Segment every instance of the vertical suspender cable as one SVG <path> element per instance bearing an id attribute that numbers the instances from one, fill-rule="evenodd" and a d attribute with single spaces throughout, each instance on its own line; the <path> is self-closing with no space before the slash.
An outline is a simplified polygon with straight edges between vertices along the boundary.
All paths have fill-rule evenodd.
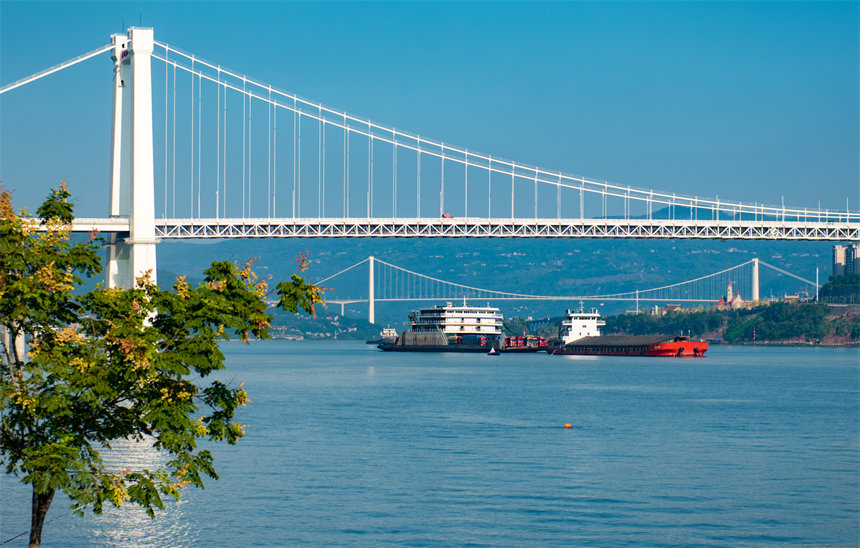
<path id="1" fill-rule="evenodd" d="M 559 180 L 557 186 L 557 219 L 560 219 L 561 215 L 561 195 L 562 179 L 562 175 L 563 174 L 559 173 Z"/>
<path id="2" fill-rule="evenodd" d="M 326 123 L 322 123 L 322 117 L 321 115 L 322 130 L 321 141 L 322 145 L 321 168 L 321 187 L 320 204 L 321 214 L 325 215 L 325 178 L 326 160 L 325 162 L 326 148 L 325 138 L 326 130 Z"/>
<path id="3" fill-rule="evenodd" d="M 252 169 L 252 98 L 251 94 L 248 94 L 248 167 L 247 190 L 248 195 L 247 204 L 247 216 L 251 217 L 251 203 Z"/>
<path id="4" fill-rule="evenodd" d="M 272 217 L 271 208 L 271 199 L 272 195 L 271 180 L 272 150 L 271 144 L 272 138 L 272 114 L 271 91 L 271 86 L 269 86 L 267 109 L 268 118 L 267 137 L 267 215 L 270 219 Z"/>
<path id="5" fill-rule="evenodd" d="M 318 206 L 318 218 L 322 217 L 322 136 L 323 130 L 321 114 L 321 104 L 318 107 L 318 178 L 318 198 L 317 202 Z"/>
<path id="6" fill-rule="evenodd" d="M 371 191 L 371 170 L 372 172 L 370 157 L 371 159 L 371 154 L 372 146 L 371 142 L 370 125 L 369 121 L 367 122 L 368 128 L 367 132 L 368 140 L 368 150 L 367 154 L 368 160 L 368 172 L 367 176 L 366 199 L 366 215 L 369 219 L 370 215 Z"/>
<path id="7" fill-rule="evenodd" d="M 464 217 L 468 217 L 468 192 L 469 154 L 467 150 L 464 153 Z"/>
<path id="8" fill-rule="evenodd" d="M 583 220 L 584 218 L 584 190 L 582 186 L 580 188 L 580 198 L 579 202 L 580 210 L 580 219 Z"/>
<path id="9" fill-rule="evenodd" d="M 608 187 L 606 183 L 604 181 L 604 187 L 602 195 L 602 212 L 603 218 L 607 218 L 607 197 Z"/>
<path id="10" fill-rule="evenodd" d="M 228 90 L 226 85 L 224 86 L 223 119 L 223 140 L 222 138 L 223 154 L 222 156 L 223 160 L 223 175 L 222 179 L 223 183 L 223 193 L 221 197 L 223 205 L 223 213 L 226 218 L 227 214 L 227 210 L 226 206 L 227 202 L 227 135 L 227 125 L 228 121 L 227 114 L 227 94 Z"/>
<path id="11" fill-rule="evenodd" d="M 245 188 L 246 176 L 246 101 L 247 97 L 245 93 L 246 81 L 244 77 L 243 78 L 242 107 L 243 105 L 242 114 L 242 187 L 241 214 L 243 218 L 245 215 L 245 198 L 246 192 Z"/>
<path id="12" fill-rule="evenodd" d="M 421 160 L 420 137 L 417 137 L 416 153 L 417 169 L 417 176 L 416 199 L 416 217 L 420 218 L 421 214 L 420 205 L 421 207 Z"/>
<path id="13" fill-rule="evenodd" d="M 197 156 L 197 218 L 201 216 L 200 204 L 201 198 L 201 183 L 202 161 L 201 150 L 202 152 L 202 78 L 198 73 L 198 93 L 197 106 L 198 110 L 197 123 L 197 130 L 198 134 L 197 139 Z"/>
<path id="14" fill-rule="evenodd" d="M 190 105 L 191 109 L 190 124 L 190 152 L 189 156 L 190 164 L 190 199 L 189 204 L 191 212 L 189 217 L 194 218 L 194 147 L 195 143 L 194 136 L 194 71 L 194 57 L 192 54 L 191 67 L 192 67 L 190 75 L 191 87 L 190 97 L 191 101 Z"/>
<path id="15" fill-rule="evenodd" d="M 350 166 L 350 144 L 351 132 L 346 129 L 347 127 L 346 115 L 344 113 L 344 124 L 346 140 L 346 162 L 345 166 L 346 176 L 346 188 L 345 217 L 349 217 L 349 202 Z"/>
<path id="16" fill-rule="evenodd" d="M 491 156 L 488 156 L 488 165 L 487 169 L 488 177 L 488 201 L 487 203 L 488 207 L 488 211 L 487 215 L 488 219 L 492 217 L 492 160 Z"/>
<path id="17" fill-rule="evenodd" d="M 220 156 L 221 148 L 221 97 L 220 74 L 220 65 L 218 71 L 216 91 L 217 93 L 216 124 L 216 180 L 215 203 L 215 217 L 219 219 L 220 213 L 220 195 L 221 181 L 220 177 L 221 173 L 221 160 Z"/>
<path id="18" fill-rule="evenodd" d="M 301 216 L 301 160 L 302 156 L 301 151 L 301 138 L 302 116 L 298 115 L 298 139 L 297 170 L 297 212 L 298 216 Z"/>
<path id="19" fill-rule="evenodd" d="M 392 169 L 393 193 L 392 197 L 393 203 L 393 217 L 397 217 L 397 150 L 396 131 L 392 129 Z"/>
<path id="20" fill-rule="evenodd" d="M 343 143 L 342 156 L 343 164 L 342 171 L 343 193 L 342 215 L 345 219 L 347 216 L 346 210 L 347 210 L 347 142 L 346 118 L 344 114 L 343 119 Z"/>
<path id="21" fill-rule="evenodd" d="M 277 218 L 277 213 L 276 209 L 277 205 L 277 160 L 278 156 L 277 141 L 277 111 L 278 113 L 277 103 L 274 104 L 273 111 L 273 148 L 272 171 L 273 171 L 272 178 L 272 217 Z"/>
<path id="22" fill-rule="evenodd" d="M 293 167 L 292 170 L 292 192 L 291 196 L 292 202 L 292 217 L 296 218 L 296 183 L 297 179 L 296 162 L 297 158 L 296 154 L 297 148 L 297 139 L 296 134 L 297 124 L 296 101 L 294 96 L 293 115 L 293 136 L 292 143 L 293 147 L 292 156 Z"/>
<path id="23" fill-rule="evenodd" d="M 513 219 L 515 211 L 514 210 L 514 197 L 515 175 L 515 163 L 512 162 L 511 167 L 512 167 L 511 176 L 511 219 Z"/>
<path id="24" fill-rule="evenodd" d="M 370 164 L 370 173 L 369 177 L 370 183 L 370 193 L 369 216 L 372 216 L 373 212 L 373 191 L 374 169 L 373 161 L 374 159 L 374 146 L 373 137 L 372 133 L 368 133 L 370 134 L 370 156 L 369 160 Z M 368 121 L 369 131 L 371 132 L 370 124 Z"/>
<path id="25" fill-rule="evenodd" d="M 169 78 L 168 73 L 169 65 L 168 61 L 169 49 L 165 51 L 165 76 L 164 87 L 165 91 L 164 100 L 164 112 L 165 116 L 164 129 L 164 193 L 163 201 L 164 203 L 163 212 L 163 218 L 166 218 L 167 204 L 167 198 L 168 158 L 168 89 Z"/>
<path id="26" fill-rule="evenodd" d="M 172 123 L 173 127 L 172 132 L 172 202 L 172 217 L 175 218 L 176 214 L 175 210 L 176 204 L 176 134 L 176 65 L 174 62 L 173 69 L 173 102 Z"/>
<path id="27" fill-rule="evenodd" d="M 440 217 L 444 217 L 444 195 L 445 173 L 445 146 L 443 142 L 441 145 L 441 176 L 440 199 Z"/>

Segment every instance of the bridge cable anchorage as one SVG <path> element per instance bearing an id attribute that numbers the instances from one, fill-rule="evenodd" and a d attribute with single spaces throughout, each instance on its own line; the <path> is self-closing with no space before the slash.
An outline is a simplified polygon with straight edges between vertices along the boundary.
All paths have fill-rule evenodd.
<path id="1" fill-rule="evenodd" d="M 107 44 L 91 51 L 38 72 L 26 77 L 0 87 L 0 95 L 12 90 L 30 83 L 52 74 L 80 63 L 105 52 L 109 51 L 113 48 L 113 44 Z"/>

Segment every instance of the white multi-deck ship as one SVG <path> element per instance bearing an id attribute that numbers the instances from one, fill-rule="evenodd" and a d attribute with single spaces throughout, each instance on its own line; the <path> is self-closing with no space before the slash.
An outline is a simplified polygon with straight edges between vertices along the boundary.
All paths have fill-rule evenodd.
<path id="1" fill-rule="evenodd" d="M 498 308 L 488 306 L 468 306 L 464 298 L 463 306 L 456 306 L 449 302 L 444 306 L 434 306 L 430 308 L 421 309 L 410 315 L 412 322 L 412 332 L 420 333 L 435 332 L 442 332 L 451 339 L 465 335 L 498 336 L 502 333 L 503 317 Z"/>
<path id="2" fill-rule="evenodd" d="M 500 349 L 503 324 L 503 317 L 499 309 L 489 306 L 468 306 L 464 298 L 462 306 L 447 302 L 444 306 L 440 305 L 421 309 L 410 314 L 411 330 L 405 331 L 392 342 L 385 341 L 378 346 L 381 350 L 409 351 L 433 351 L 486 352 L 492 348 Z"/>
<path id="3" fill-rule="evenodd" d="M 489 306 L 468 306 L 464 298 L 462 306 L 458 306 L 448 301 L 444 306 L 439 305 L 419 310 L 410 314 L 411 328 L 392 341 L 384 341 L 377 347 L 383 350 L 390 351 L 464 352 L 533 352 L 546 349 L 546 339 L 532 336 L 511 336 L 507 337 L 503 335 L 503 317 L 499 309 Z"/>

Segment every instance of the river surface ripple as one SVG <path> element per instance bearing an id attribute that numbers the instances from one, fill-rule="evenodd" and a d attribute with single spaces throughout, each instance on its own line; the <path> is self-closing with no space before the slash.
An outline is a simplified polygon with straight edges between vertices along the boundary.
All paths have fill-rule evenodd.
<path id="1" fill-rule="evenodd" d="M 228 370 L 219 377 L 234 384 L 244 382 L 253 402 L 241 412 L 248 434 L 237 446 L 213 446 L 220 481 L 209 480 L 206 490 L 191 490 L 152 520 L 137 508 L 108 509 L 103 516 L 74 517 L 61 496 L 54 501 L 43 536 L 43 546 L 354 546 L 454 546 L 783 545 L 857 545 L 860 538 L 860 353 L 855 349 L 712 346 L 706 359 L 516 355 L 384 353 L 361 343 L 269 341 L 250 344 L 227 343 Z M 29 490 L 8 476 L 0 477 L 0 542 L 29 528 Z M 152 467 L 160 458 L 137 444 L 124 444 L 114 451 L 117 467 L 135 461 Z M 26 545 L 24 536 L 7 546 Z"/>

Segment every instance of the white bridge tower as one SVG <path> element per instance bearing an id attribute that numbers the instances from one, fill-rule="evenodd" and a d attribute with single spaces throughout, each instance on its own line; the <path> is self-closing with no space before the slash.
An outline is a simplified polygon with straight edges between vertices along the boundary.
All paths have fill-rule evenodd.
<path id="1" fill-rule="evenodd" d="M 151 281 L 156 282 L 156 244 L 154 216 L 154 184 L 151 61 L 154 44 L 153 29 L 131 27 L 127 35 L 118 34 L 112 35 L 114 68 L 113 121 L 112 140 L 110 217 L 129 218 L 129 234 L 127 238 L 119 238 L 113 233 L 110 238 L 106 279 L 108 287 L 132 287 L 136 278 L 149 272 Z"/>

